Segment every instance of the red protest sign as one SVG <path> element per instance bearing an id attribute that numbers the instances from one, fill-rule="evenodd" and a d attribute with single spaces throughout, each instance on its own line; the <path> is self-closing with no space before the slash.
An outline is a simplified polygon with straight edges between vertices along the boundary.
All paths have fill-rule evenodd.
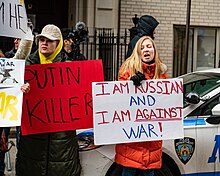
<path id="1" fill-rule="evenodd" d="M 101 60 L 93 60 L 88 61 L 80 61 L 46 64 L 28 65 L 25 69 L 25 80 L 29 82 L 31 87 L 30 93 L 24 94 L 21 127 L 23 135 L 52 132 L 64 131 L 76 129 L 90 128 L 93 126 L 92 115 L 92 82 L 96 82 L 103 81 L 103 69 Z"/>

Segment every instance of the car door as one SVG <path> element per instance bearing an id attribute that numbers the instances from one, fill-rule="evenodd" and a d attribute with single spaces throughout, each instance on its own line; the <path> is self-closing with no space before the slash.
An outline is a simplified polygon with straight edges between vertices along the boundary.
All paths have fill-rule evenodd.
<path id="1" fill-rule="evenodd" d="M 218 78 L 214 78 L 205 81 L 189 84 L 185 86 L 185 90 L 192 91 L 191 89 L 193 84 L 193 91 L 198 93 L 202 98 L 199 104 L 195 105 L 189 105 L 185 109 L 189 113 L 184 120 L 186 125 L 188 120 L 192 123 L 185 128 L 185 136 L 187 136 L 191 128 L 195 128 L 195 136 L 191 135 L 195 142 L 195 147 L 194 154 L 191 160 L 197 163 L 193 163 L 192 167 L 188 167 L 188 173 L 192 173 L 200 175 L 202 174 L 212 176 L 220 174 L 219 153 L 220 142 L 219 131 L 219 124 L 210 124 L 206 122 L 206 118 L 210 117 L 212 114 L 212 110 L 214 106 L 220 103 L 220 91 Z M 186 86 L 190 86 L 190 88 Z"/>

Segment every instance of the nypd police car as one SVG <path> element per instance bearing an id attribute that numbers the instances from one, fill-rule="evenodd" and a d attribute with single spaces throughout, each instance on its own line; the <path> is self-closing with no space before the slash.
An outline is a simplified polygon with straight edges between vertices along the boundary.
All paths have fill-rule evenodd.
<path id="1" fill-rule="evenodd" d="M 183 111 L 184 117 L 184 139 L 167 140 L 163 141 L 163 161 L 162 168 L 158 170 L 155 170 L 155 176 L 215 176 L 220 175 L 220 118 L 220 68 L 199 71 L 180 76 L 183 80 L 184 84 L 184 107 Z M 82 167 L 82 176 L 120 176 L 121 167 L 114 162 L 115 149 L 115 145 L 95 146 L 93 142 L 93 130 L 89 129 L 79 133 L 78 138 L 80 149 L 80 156 Z"/>

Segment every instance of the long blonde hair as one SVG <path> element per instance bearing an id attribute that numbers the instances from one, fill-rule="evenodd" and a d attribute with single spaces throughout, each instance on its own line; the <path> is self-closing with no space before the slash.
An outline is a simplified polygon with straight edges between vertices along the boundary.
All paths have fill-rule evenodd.
<path id="1" fill-rule="evenodd" d="M 143 73 L 143 66 L 142 68 L 143 63 L 141 57 L 141 46 L 144 41 L 148 39 L 149 40 L 152 42 L 155 52 L 155 54 L 154 61 L 156 65 L 155 72 L 153 79 L 157 79 L 161 73 L 161 69 L 160 64 L 162 63 L 159 57 L 159 55 L 157 51 L 156 45 L 152 38 L 148 36 L 142 36 L 137 42 L 133 51 L 131 55 L 122 65 L 120 69 L 119 74 L 120 76 L 120 73 L 124 75 L 129 69 L 129 71 L 131 75 L 129 76 L 133 76 L 136 72 L 140 71 L 139 72 Z"/>

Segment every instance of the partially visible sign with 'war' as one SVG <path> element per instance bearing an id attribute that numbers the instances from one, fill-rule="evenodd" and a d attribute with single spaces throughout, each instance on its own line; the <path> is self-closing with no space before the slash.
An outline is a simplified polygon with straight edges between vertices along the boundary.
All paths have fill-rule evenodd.
<path id="1" fill-rule="evenodd" d="M 21 125 L 21 116 L 22 106 L 23 94 L 21 90 L 21 85 L 24 84 L 24 72 L 25 62 L 24 60 L 12 59 L 0 58 L 0 127 L 4 127 L 19 126 Z"/>
<path id="2" fill-rule="evenodd" d="M 24 74 L 25 60 L 14 59 L 4 58 L 0 58 L 0 88 L 3 87 L 13 87 L 16 85 L 22 85 L 24 82 Z"/>

